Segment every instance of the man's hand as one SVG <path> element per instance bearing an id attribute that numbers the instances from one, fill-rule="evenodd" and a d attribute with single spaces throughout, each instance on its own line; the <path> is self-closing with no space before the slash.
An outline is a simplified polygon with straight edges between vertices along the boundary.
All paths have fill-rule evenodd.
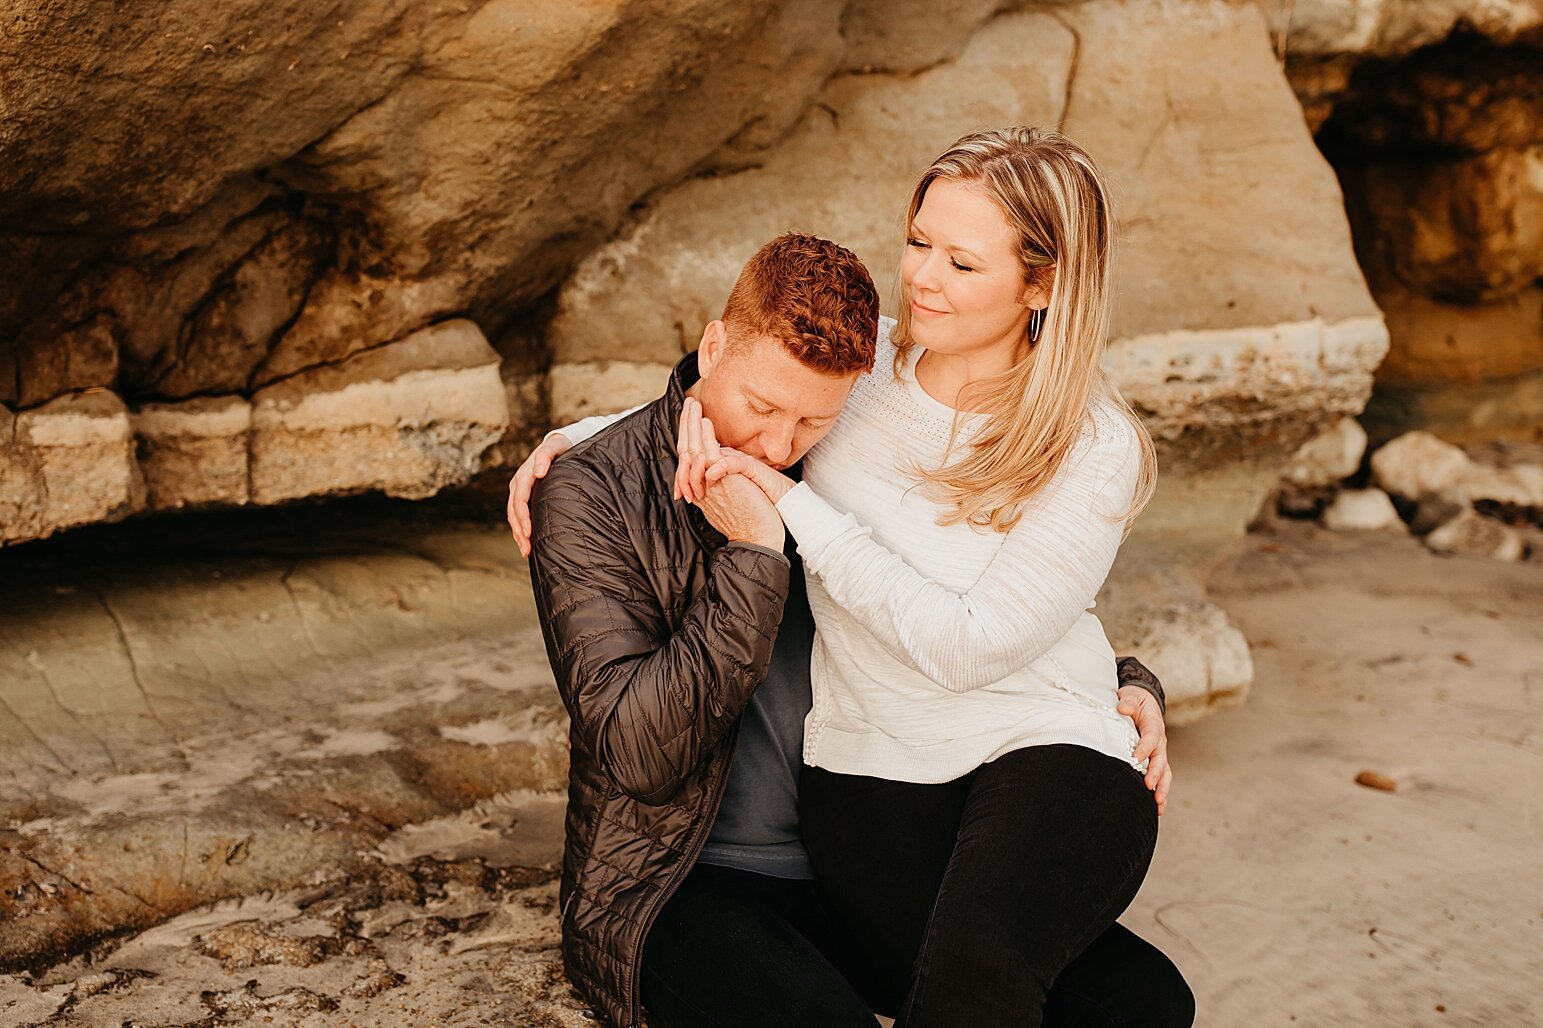
<path id="1" fill-rule="evenodd" d="M 678 444 L 679 461 L 674 491 L 677 499 L 683 498 L 699 507 L 711 525 L 731 541 L 755 543 L 781 552 L 785 539 L 785 529 L 775 507 L 762 489 L 744 475 L 727 475 L 710 485 L 703 484 L 706 469 L 722 460 L 723 453 L 710 420 L 702 416 L 700 404 L 688 397 L 683 406 Z"/>
<path id="2" fill-rule="evenodd" d="M 1173 775 L 1167 756 L 1167 741 L 1164 717 L 1155 696 L 1149 691 L 1139 686 L 1128 685 L 1119 687 L 1117 712 L 1133 718 L 1140 736 L 1133 755 L 1136 760 L 1149 760 L 1144 782 L 1154 794 L 1160 816 L 1164 813 Z"/>
<path id="3" fill-rule="evenodd" d="M 553 432 L 525 459 L 510 481 L 507 519 L 515 539 L 523 556 L 529 557 L 531 552 L 530 538 L 532 533 L 529 502 L 536 481 L 547 474 L 554 459 L 571 448 L 572 444 L 564 434 Z"/>

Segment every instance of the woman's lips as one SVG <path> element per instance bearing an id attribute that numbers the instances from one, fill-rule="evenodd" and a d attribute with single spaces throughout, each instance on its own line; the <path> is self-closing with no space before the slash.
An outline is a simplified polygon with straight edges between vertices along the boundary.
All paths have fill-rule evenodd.
<path id="1" fill-rule="evenodd" d="M 911 303 L 911 308 L 914 314 L 918 314 L 926 316 L 940 316 L 947 312 L 933 309 L 925 306 L 913 300 Z"/>

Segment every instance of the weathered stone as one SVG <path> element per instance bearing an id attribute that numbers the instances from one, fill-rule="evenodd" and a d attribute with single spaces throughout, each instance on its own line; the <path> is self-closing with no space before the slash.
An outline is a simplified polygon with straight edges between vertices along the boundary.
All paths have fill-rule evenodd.
<path id="1" fill-rule="evenodd" d="M 964 48 L 970 37 L 987 19 L 1003 10 L 1029 6 L 1020 0 L 942 0 L 929 4 L 897 4 L 889 0 L 849 0 L 842 15 L 841 30 L 846 42 L 845 67 L 865 73 L 920 70 L 953 58 Z"/>
<path id="2" fill-rule="evenodd" d="M 1239 705 L 1246 697 L 1253 680 L 1253 664 L 1247 640 L 1187 576 L 1167 571 L 1153 573 L 1131 568 L 1132 560 L 1121 554 L 1126 572 L 1102 592 L 1097 604 L 1118 653 L 1134 653 L 1162 679 L 1167 697 L 1166 722 L 1171 726 L 1193 722 L 1218 709 Z"/>
<path id="3" fill-rule="evenodd" d="M 138 458 L 146 480 L 148 507 L 157 510 L 214 504 L 245 504 L 249 498 L 249 451 L 252 416 L 250 403 L 238 397 L 195 398 L 175 404 L 149 404 L 131 413 L 132 426 L 138 441 Z"/>
<path id="4" fill-rule="evenodd" d="M 194 947 L 198 952 L 218 960 L 226 970 L 242 970 L 260 966 L 281 965 L 308 967 L 321 962 L 342 948 L 339 939 L 323 936 L 294 937 L 277 933 L 261 925 L 239 923 L 222 926 L 195 938 Z"/>
<path id="5" fill-rule="evenodd" d="M 255 245 L 228 276 L 227 280 L 204 300 L 196 314 L 184 325 L 175 360 L 156 381 L 156 393 L 176 399 L 197 393 L 241 391 L 249 387 L 254 370 L 264 361 L 275 338 L 294 318 L 311 287 L 326 252 L 324 236 L 302 221 L 283 224 Z"/>
<path id="6" fill-rule="evenodd" d="M 1424 537 L 1425 546 L 1438 553 L 1479 557 L 1508 562 L 1520 561 L 1525 554 L 1525 546 L 1521 534 L 1501 522 L 1468 510 Z"/>
<path id="7" fill-rule="evenodd" d="M 1367 447 L 1367 434 L 1353 417 L 1342 417 L 1302 446 L 1292 457 L 1286 468 L 1285 480 L 1294 486 L 1310 488 L 1332 485 L 1354 474 L 1359 468 Z"/>
<path id="8" fill-rule="evenodd" d="M 1492 302 L 1473 304 L 1448 303 L 1413 293 L 1386 274 L 1373 274 L 1370 280 L 1379 303 L 1386 311 L 1390 334 L 1395 341 L 1375 375 L 1380 390 L 1439 388 L 1505 380 L 1543 371 L 1543 288 L 1533 286 Z M 1520 414 L 1536 416 L 1539 407 Z"/>
<path id="9" fill-rule="evenodd" d="M 116 383 L 119 367 L 119 353 L 114 321 L 100 313 L 85 322 L 71 327 L 56 337 L 43 338 L 33 335 L 18 357 L 16 394 L 20 405 L 34 406 L 68 393 L 97 388 L 111 388 Z"/>
<path id="10" fill-rule="evenodd" d="M 95 277 L 87 276 L 61 302 L 84 310 L 96 304 L 111 313 L 121 330 L 121 386 L 127 395 L 139 400 L 161 397 L 160 380 L 173 373 L 191 322 L 208 299 L 219 293 L 221 284 L 264 239 L 282 226 L 286 216 L 280 211 L 265 209 L 240 213 L 218 228 L 202 225 L 186 237 L 175 237 L 170 244 L 187 243 L 170 254 L 160 254 L 157 244 L 144 243 L 157 254 L 102 268 Z"/>
<path id="11" fill-rule="evenodd" d="M 1498 506 L 1531 510 L 1543 510 L 1543 465 L 1523 464 L 1500 468 L 1477 463 L 1473 463 L 1459 481 L 1458 487 L 1472 503 L 1487 502 Z"/>
<path id="12" fill-rule="evenodd" d="M 463 31 L 468 4 L 443 0 L 420 3 L 374 0 L 341 11 L 298 4 L 266 4 L 243 0 L 214 9 L 196 0 L 177 0 L 151 8 L 134 5 L 73 11 L 39 0 L 26 0 L 10 10 L 4 46 L 7 68 L 7 159 L 0 171 L 0 223 L 53 232 L 87 228 L 98 233 L 150 226 L 193 211 L 208 201 L 227 178 L 283 161 L 389 91 L 428 50 Z"/>
<path id="13" fill-rule="evenodd" d="M 1381 447 L 1370 457 L 1373 476 L 1378 486 L 1392 494 L 1411 499 L 1442 491 L 1457 485 L 1470 468 L 1471 462 L 1461 449 L 1426 432 L 1417 431 L 1405 434 Z"/>
<path id="14" fill-rule="evenodd" d="M 478 469 L 482 454 L 502 437 L 510 421 L 496 354 L 473 323 L 457 319 L 432 326 L 396 342 L 359 354 L 336 366 L 309 370 L 258 392 L 252 400 L 251 500 L 263 504 L 309 496 L 376 490 L 400 497 L 423 498 L 446 486 L 466 482 Z"/>
<path id="15" fill-rule="evenodd" d="M 1543 25 L 1543 9 L 1533 0 L 1485 0 L 1479 4 L 1466 0 L 1423 0 L 1417 3 L 1389 3 L 1378 0 L 1295 0 L 1288 6 L 1272 3 L 1261 3 L 1272 33 L 1280 38 L 1288 55 L 1299 58 L 1321 58 L 1345 55 L 1393 58 L 1442 41 L 1459 29 L 1501 44 L 1513 42 Z"/>
<path id="16" fill-rule="evenodd" d="M 1543 427 L 1538 412 L 1543 411 L 1543 370 L 1534 373 L 1493 381 L 1434 383 L 1407 387 L 1379 386 L 1370 399 L 1362 419 L 1374 440 L 1386 440 L 1413 429 L 1427 429 L 1445 438 L 1466 445 L 1508 440 L 1543 439 Z"/>
<path id="17" fill-rule="evenodd" d="M 1390 529 L 1404 530 L 1404 525 L 1387 494 L 1378 488 L 1377 489 L 1348 490 L 1340 492 L 1324 512 L 1322 518 L 1324 526 L 1333 531 L 1378 531 Z"/>
<path id="18" fill-rule="evenodd" d="M 1543 144 L 1526 147 L 1497 149 L 1462 159 L 1418 163 L 1388 159 L 1347 168 L 1347 191 L 1358 198 L 1358 233 L 1374 241 L 1378 259 L 1386 261 L 1393 277 L 1415 293 L 1443 301 L 1471 304 L 1503 299 L 1533 285 L 1543 265 Z"/>
<path id="19" fill-rule="evenodd" d="M 37 464 L 37 454 L 19 430 L 18 420 L 9 407 L 0 403 L 0 544 L 36 538 L 41 534 L 42 510 L 45 502 Z"/>
<path id="20" fill-rule="evenodd" d="M 66 528 L 98 521 L 115 520 L 144 507 L 144 483 L 135 459 L 131 428 L 126 408 L 118 397 L 105 391 L 67 396 L 15 415 L 0 406 L 0 439 L 9 440 L 0 450 L 0 511 L 7 516 L 0 520 L 0 544 L 45 537 Z"/>
<path id="21" fill-rule="evenodd" d="M 1338 490 L 1333 486 L 1301 487 L 1285 484 L 1281 488 L 1276 497 L 1276 512 L 1283 517 L 1301 519 L 1317 519 L 1334 498 Z"/>
<path id="22" fill-rule="evenodd" d="M 591 363 L 554 365 L 550 374 L 551 416 L 554 424 L 561 425 L 595 414 L 623 410 L 661 395 L 668 381 L 673 365 L 661 363 L 637 363 L 615 360 Z"/>
<path id="23" fill-rule="evenodd" d="M 359 256 L 326 278 L 260 373 L 260 383 L 348 355 L 373 339 L 394 338 L 450 311 L 505 308 L 547 293 L 584 251 L 604 238 L 639 197 L 682 176 L 735 138 L 722 162 L 740 164 L 758 143 L 773 142 L 802 112 L 841 57 L 840 5 L 812 0 L 724 5 L 706 0 L 675 0 L 663 4 L 533 5 L 515 0 L 491 0 L 464 21 L 453 39 L 425 54 L 416 71 L 380 102 L 369 106 L 287 164 L 283 178 L 295 189 L 360 198 L 371 228 Z M 619 139 L 637 140 L 640 124 L 648 127 L 646 144 L 618 146 Z M 415 127 L 406 140 L 399 126 Z"/>

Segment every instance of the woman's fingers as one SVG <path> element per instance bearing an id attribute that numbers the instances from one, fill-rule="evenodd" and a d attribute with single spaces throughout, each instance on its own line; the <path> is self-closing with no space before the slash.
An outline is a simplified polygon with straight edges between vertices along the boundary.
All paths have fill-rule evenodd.
<path id="1" fill-rule="evenodd" d="M 523 555 L 530 556 L 532 528 L 529 503 L 536 481 L 546 476 L 554 460 L 571 448 L 572 444 L 566 436 L 560 433 L 552 433 L 527 457 L 511 480 L 508 515 L 515 538 Z"/>

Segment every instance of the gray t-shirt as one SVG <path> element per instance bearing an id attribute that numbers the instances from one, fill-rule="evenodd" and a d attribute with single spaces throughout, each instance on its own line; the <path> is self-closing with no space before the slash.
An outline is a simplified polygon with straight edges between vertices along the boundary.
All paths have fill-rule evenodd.
<path id="1" fill-rule="evenodd" d="M 740 869 L 786 879 L 814 879 L 814 872 L 800 835 L 797 802 L 805 718 L 811 707 L 810 660 L 815 629 L 807 598 L 802 565 L 790 536 L 786 548 L 792 567 L 789 590 L 767 677 L 755 692 L 743 713 L 724 799 L 698 862 Z"/>

